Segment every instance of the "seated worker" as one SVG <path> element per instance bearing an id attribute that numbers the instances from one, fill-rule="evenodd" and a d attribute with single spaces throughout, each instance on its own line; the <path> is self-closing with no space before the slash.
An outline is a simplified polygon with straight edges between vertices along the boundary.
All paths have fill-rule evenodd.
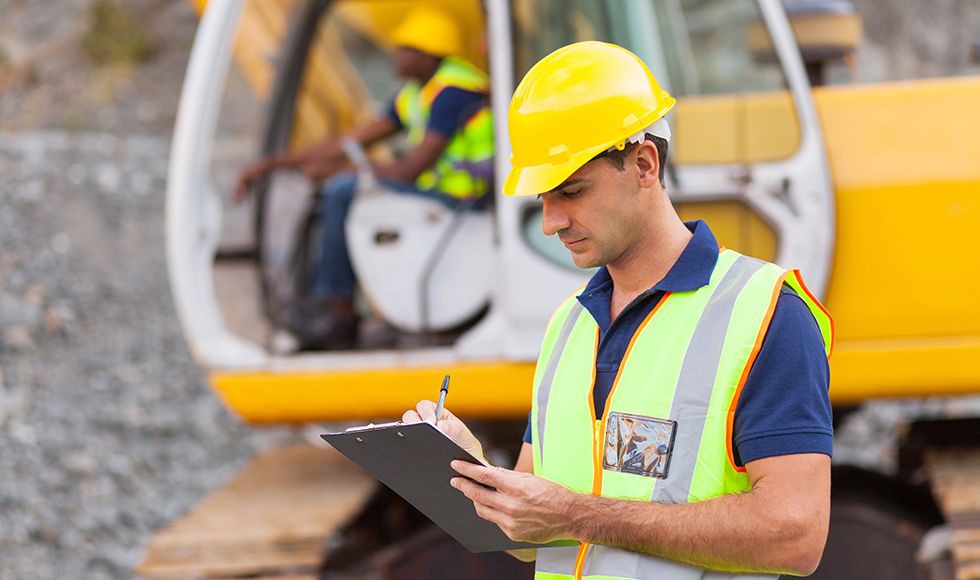
<path id="1" fill-rule="evenodd" d="M 353 305 L 355 278 L 347 248 L 344 224 L 358 183 L 346 154 L 352 140 L 365 147 L 405 130 L 410 148 L 404 156 L 389 164 L 372 166 L 381 184 L 389 190 L 436 199 L 452 208 L 461 201 L 482 198 L 491 188 L 493 161 L 493 129 L 488 100 L 489 78 L 482 70 L 458 56 L 463 52 L 463 35 L 456 21 L 434 7 L 420 6 L 411 12 L 393 33 L 395 73 L 407 82 L 395 96 L 386 116 L 354 128 L 341 138 L 331 139 L 303 150 L 272 155 L 252 164 L 242 172 L 235 190 L 235 199 L 243 200 L 251 184 L 275 168 L 296 168 L 315 181 L 327 179 L 319 212 L 322 228 L 321 257 L 310 285 L 311 303 L 294 311 L 302 313 L 293 328 L 303 349 L 351 349 L 356 339 L 358 318 Z"/>

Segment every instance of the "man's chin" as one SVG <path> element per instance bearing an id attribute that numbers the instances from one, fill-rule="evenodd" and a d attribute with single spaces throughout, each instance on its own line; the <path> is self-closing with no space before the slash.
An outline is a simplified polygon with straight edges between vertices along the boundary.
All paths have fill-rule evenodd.
<path id="1" fill-rule="evenodd" d="M 581 269 L 589 269 L 601 265 L 594 257 L 586 253 L 579 253 L 571 252 L 571 257 L 576 266 Z"/>

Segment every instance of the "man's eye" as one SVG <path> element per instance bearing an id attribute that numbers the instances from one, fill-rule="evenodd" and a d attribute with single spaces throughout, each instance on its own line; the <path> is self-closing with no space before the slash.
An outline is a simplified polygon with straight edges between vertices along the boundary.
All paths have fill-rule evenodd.
<path id="1" fill-rule="evenodd" d="M 565 190 L 561 192 L 564 198 L 572 198 L 576 197 L 580 194 L 582 190 L 578 189 L 579 190 Z"/>

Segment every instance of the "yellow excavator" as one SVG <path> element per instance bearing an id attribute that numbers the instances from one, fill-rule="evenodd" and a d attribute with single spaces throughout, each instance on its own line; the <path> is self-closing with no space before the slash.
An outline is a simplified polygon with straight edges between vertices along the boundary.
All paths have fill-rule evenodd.
<path id="1" fill-rule="evenodd" d="M 353 350 L 300 353 L 293 348 L 281 314 L 298 295 L 315 245 L 315 186 L 296 174 L 273 174 L 244 208 L 227 203 L 233 174 L 256 156 L 303 146 L 335 135 L 376 114 L 398 86 L 387 65 L 392 30 L 417 2 L 406 0 L 214 0 L 196 1 L 201 20 L 187 72 L 172 144 L 167 201 L 167 252 L 172 291 L 188 344 L 217 395 L 243 421 L 257 425 L 347 424 L 396 418 L 416 400 L 433 397 L 444 374 L 453 376 L 452 410 L 478 427 L 502 462 L 511 461 L 527 417 L 534 364 L 548 315 L 590 275 L 574 267 L 560 243 L 540 234 L 541 202 L 494 193 L 494 202 L 484 211 L 458 211 L 368 186 L 356 196 L 346 233 L 359 283 L 359 308 L 370 323 Z M 980 308 L 973 307 L 980 269 L 973 267 L 973 230 L 980 220 L 980 76 L 858 85 L 849 82 L 863 22 L 848 1 L 834 0 L 429 0 L 457 18 L 466 32 L 468 58 L 489 72 L 496 141 L 495 175 L 506 175 L 509 155 L 505 110 L 516 83 L 535 61 L 563 44 L 590 39 L 616 42 L 639 54 L 679 102 L 670 118 L 673 134 L 667 188 L 683 219 L 706 219 L 723 245 L 801 271 L 837 321 L 831 392 L 837 422 L 863 402 L 880 398 L 966 397 L 980 392 Z M 503 555 L 471 556 L 399 500 L 329 451 L 291 448 L 257 459 L 241 476 L 153 538 L 139 573 L 145 576 L 303 574 L 313 577 L 456 578 L 530 577 L 530 568 Z M 914 421 L 899 440 L 895 474 L 835 464 L 830 539 L 816 578 L 980 578 L 980 419 L 966 416 Z M 399 142 L 369 149 L 375 160 L 399 154 Z"/>

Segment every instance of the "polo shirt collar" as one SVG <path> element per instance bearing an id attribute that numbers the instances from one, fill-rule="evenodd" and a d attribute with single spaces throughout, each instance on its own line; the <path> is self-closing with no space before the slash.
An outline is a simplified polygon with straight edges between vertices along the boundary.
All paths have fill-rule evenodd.
<path id="1" fill-rule="evenodd" d="M 663 292 L 682 292 L 695 290 L 708 284 L 719 255 L 719 246 L 715 237 L 706 223 L 702 220 L 685 222 L 685 226 L 691 231 L 692 237 L 681 254 L 665 276 L 644 293 Z M 587 299 L 611 291 L 612 280 L 606 267 L 602 266 L 597 270 L 580 295 L 580 299 Z"/>

